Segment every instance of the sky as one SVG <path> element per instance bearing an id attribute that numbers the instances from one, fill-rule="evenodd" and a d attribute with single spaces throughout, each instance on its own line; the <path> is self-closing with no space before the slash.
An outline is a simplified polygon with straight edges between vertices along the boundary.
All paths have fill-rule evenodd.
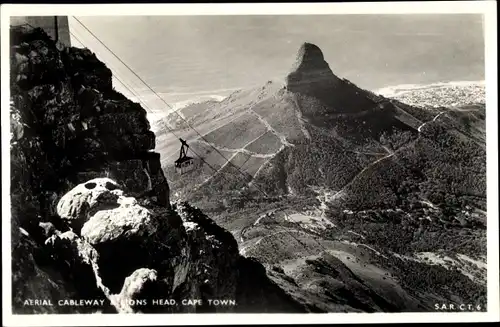
<path id="1" fill-rule="evenodd" d="M 436 14 L 432 15 L 397 14 L 391 15 L 366 15 L 359 15 L 207 16 L 98 16 L 77 17 L 83 24 L 149 85 L 167 101 L 173 103 L 213 95 L 226 95 L 235 89 L 262 85 L 269 80 L 283 80 L 294 62 L 298 49 L 303 42 L 311 42 L 320 47 L 333 72 L 340 77 L 347 78 L 361 87 L 373 90 L 400 84 L 423 84 L 452 81 L 473 81 L 484 80 L 484 40 L 481 15 Z M 70 27 L 73 45 L 79 46 L 79 41 L 96 53 L 130 89 L 147 96 L 152 93 L 86 30 L 74 18 L 70 17 Z M 117 81 L 116 88 L 125 93 L 130 93 Z"/>

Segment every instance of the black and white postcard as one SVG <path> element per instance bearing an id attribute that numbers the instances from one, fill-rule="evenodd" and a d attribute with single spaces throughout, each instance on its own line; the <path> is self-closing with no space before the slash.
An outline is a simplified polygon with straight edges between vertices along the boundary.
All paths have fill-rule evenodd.
<path id="1" fill-rule="evenodd" d="M 4 326 L 204 324 L 216 323 L 466 322 L 499 320 L 496 2 L 490 1 L 450 2 L 253 4 L 9 5 L 2 5 L 2 189 Z"/>

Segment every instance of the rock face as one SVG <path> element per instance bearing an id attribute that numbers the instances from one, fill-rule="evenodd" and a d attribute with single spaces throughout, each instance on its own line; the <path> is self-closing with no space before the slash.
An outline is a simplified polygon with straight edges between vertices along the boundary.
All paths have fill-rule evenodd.
<path id="1" fill-rule="evenodd" d="M 351 113 L 370 109 L 376 104 L 367 97 L 361 95 L 366 92 L 344 79 L 341 79 L 334 74 L 325 60 L 322 51 L 318 46 L 305 42 L 300 48 L 297 55 L 296 61 L 286 79 L 286 86 L 289 91 L 305 95 L 315 99 L 319 100 L 329 107 L 331 113 Z"/>
<path id="2" fill-rule="evenodd" d="M 206 312 L 246 312 L 303 311 L 302 307 L 294 302 L 285 292 L 267 278 L 265 268 L 257 262 L 239 256 L 237 244 L 231 233 L 220 227 L 200 211 L 186 203 L 177 204 L 170 209 L 128 196 L 114 181 L 107 178 L 98 178 L 78 185 L 63 196 L 57 205 L 61 220 L 70 220 L 69 226 L 84 226 L 78 229 L 61 232 L 56 229 L 39 250 L 43 255 L 45 267 L 49 266 L 61 273 L 59 281 L 63 290 L 71 285 L 77 288 L 64 291 L 57 298 L 51 294 L 57 290 L 58 283 L 51 281 L 51 274 L 39 275 L 44 270 L 37 267 L 41 259 L 28 261 L 37 273 L 36 280 L 40 285 L 49 284 L 56 290 L 42 291 L 42 296 L 48 296 L 52 299 L 70 296 L 74 299 L 98 299 L 106 303 L 98 308 L 105 312 L 131 313 Z M 215 299 L 233 299 L 237 305 L 225 306 L 210 306 L 210 301 Z M 198 305 L 182 305 L 183 300 L 202 300 Z M 168 298 L 173 304 L 158 305 L 158 301 L 164 301 Z M 28 264 L 22 261 L 19 270 L 27 269 Z M 97 310 L 91 307 L 86 310 Z"/>
<path id="3" fill-rule="evenodd" d="M 249 265 L 248 259 L 240 257 L 236 241 L 230 233 L 217 225 L 200 211 L 186 203 L 170 205 L 169 187 L 160 165 L 160 154 L 151 151 L 155 146 L 155 135 L 150 131 L 145 109 L 113 90 L 110 70 L 88 50 L 58 46 L 40 29 L 11 28 L 11 177 L 12 229 L 12 305 L 14 313 L 101 313 L 144 312 L 247 312 L 255 309 L 264 312 L 295 312 L 305 310 L 285 295 L 283 290 L 267 278 L 264 267 L 256 262 Z M 102 304 L 79 307 L 51 305 L 24 306 L 25 299 L 50 299 L 53 303 L 66 299 L 97 300 Z M 201 299 L 204 305 L 158 305 L 152 301 L 170 299 L 180 304 L 183 299 Z M 208 306 L 209 299 L 233 299 L 237 305 L 225 306 Z M 267 296 L 281 300 L 271 303 L 264 301 Z"/>
<path id="4" fill-rule="evenodd" d="M 159 204 L 169 207 L 169 191 L 167 182 L 160 168 L 159 154 L 150 152 L 155 146 L 155 135 L 150 129 L 145 110 L 138 104 L 127 99 L 113 89 L 110 70 L 87 49 L 67 48 L 59 50 L 51 39 L 40 29 L 28 30 L 14 27 L 11 32 L 12 46 L 11 57 L 12 123 L 16 141 L 12 150 L 13 175 L 23 179 L 13 181 L 13 188 L 29 185 L 37 193 L 43 192 L 66 191 L 75 185 L 94 177 L 110 176 L 122 185 L 134 184 L 135 196 L 152 196 Z M 52 198 L 46 205 L 53 208 Z"/>

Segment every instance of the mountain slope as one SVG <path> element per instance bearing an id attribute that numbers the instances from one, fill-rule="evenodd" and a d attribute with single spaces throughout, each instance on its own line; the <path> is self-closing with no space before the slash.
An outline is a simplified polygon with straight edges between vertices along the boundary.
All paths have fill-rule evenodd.
<path id="1" fill-rule="evenodd" d="M 201 156 L 198 169 L 182 176 L 175 173 L 171 165 L 174 157 L 163 162 L 169 183 L 176 191 L 172 198 L 189 199 L 212 214 L 219 223 L 232 231 L 240 245 L 240 252 L 248 257 L 255 257 L 267 266 L 268 274 L 299 301 L 318 310 L 404 311 L 433 310 L 432 303 L 440 302 L 485 304 L 484 277 L 486 211 L 485 130 L 485 107 L 481 103 L 450 108 L 441 106 L 414 106 L 361 89 L 352 83 L 333 74 L 317 46 L 306 43 L 300 48 L 296 64 L 283 83 L 271 81 L 259 88 L 235 92 L 221 102 L 181 109 L 186 121 L 200 133 L 202 138 L 186 124 L 176 131 L 186 137 L 195 157 Z M 179 147 L 178 140 L 164 133 L 159 140 L 159 149 Z M 354 302 L 342 302 L 348 307 L 341 307 L 336 295 L 339 290 Z M 165 119 L 166 124 L 175 117 L 175 113 Z M 342 277 L 333 271 L 347 271 Z M 314 288 L 309 280 L 318 280 Z"/>

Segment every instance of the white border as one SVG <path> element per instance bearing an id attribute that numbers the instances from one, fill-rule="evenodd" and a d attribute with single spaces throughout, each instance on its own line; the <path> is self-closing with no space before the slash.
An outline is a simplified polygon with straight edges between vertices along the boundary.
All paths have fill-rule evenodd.
<path id="1" fill-rule="evenodd" d="M 2 227 L 3 269 L 2 273 L 3 293 L 3 325 L 8 326 L 40 326 L 44 325 L 57 326 L 71 325 L 75 326 L 94 325 L 162 325 L 166 324 L 189 325 L 256 323 L 275 324 L 354 323 L 435 322 L 476 322 L 499 321 L 499 274 L 498 191 L 497 68 L 497 22 L 495 1 L 456 1 L 430 2 L 384 2 L 345 3 L 241 4 L 129 4 L 117 5 L 103 4 L 81 5 L 17 5 L 7 4 L 1 6 L 1 75 L 2 167 Z M 164 15 L 286 15 L 349 14 L 418 14 L 448 13 L 452 14 L 467 13 L 484 14 L 486 46 L 485 58 L 486 62 L 487 138 L 487 195 L 488 229 L 487 233 L 488 295 L 488 312 L 484 313 L 406 313 L 338 314 L 334 313 L 322 314 L 157 314 L 144 316 L 140 314 L 126 315 L 11 315 L 11 259 L 10 214 L 10 161 L 5 159 L 10 157 L 9 91 L 9 16 L 74 15 L 79 16 Z"/>
<path id="2" fill-rule="evenodd" d="M 476 13 L 495 12 L 495 1 L 437 1 L 415 2 L 355 2 L 333 3 L 262 3 L 256 4 L 250 3 L 216 4 L 218 3 L 188 4 L 107 4 L 71 5 L 41 5 L 37 4 L 17 5 L 6 4 L 1 6 L 12 15 L 33 16 L 54 15 L 101 16 L 147 15 L 152 16 L 175 15 L 286 15 L 294 14 L 299 15 L 346 14 L 407 14 L 466 13 Z"/>

